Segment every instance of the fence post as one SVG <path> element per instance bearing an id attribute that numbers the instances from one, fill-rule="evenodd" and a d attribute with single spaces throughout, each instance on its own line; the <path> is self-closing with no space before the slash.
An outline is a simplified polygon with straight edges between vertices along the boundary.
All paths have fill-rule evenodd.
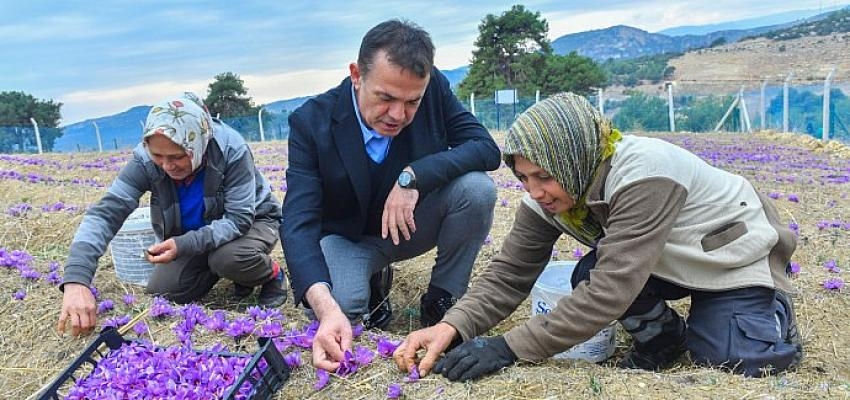
<path id="1" fill-rule="evenodd" d="M 668 100 L 668 115 L 670 130 L 671 132 L 675 132 L 674 110 L 673 99 L 673 81 L 669 81 L 665 83 L 667 88 Z"/>
<path id="2" fill-rule="evenodd" d="M 767 80 L 763 80 L 761 87 L 760 96 L 760 110 L 761 120 L 760 124 L 761 130 L 766 130 L 766 116 L 765 99 L 765 95 Z"/>
<path id="3" fill-rule="evenodd" d="M 597 88 L 597 105 L 599 113 L 604 116 L 604 105 L 603 92 L 603 88 Z"/>
<path id="4" fill-rule="evenodd" d="M 260 140 L 261 142 L 265 142 L 264 130 L 262 118 L 263 108 L 259 107 L 258 115 L 259 127 Z"/>
<path id="5" fill-rule="evenodd" d="M 475 101 L 474 103 L 475 95 L 473 91 L 472 93 L 470 93 L 470 111 L 475 117 Z"/>
<path id="6" fill-rule="evenodd" d="M 40 131 L 37 123 L 35 119 L 31 117 L 30 120 L 34 127 L 37 146 L 38 152 L 38 154 L 43 154 L 42 144 L 40 136 Z"/>
<path id="7" fill-rule="evenodd" d="M 98 150 L 99 152 L 103 152 L 103 150 L 101 138 L 99 130 L 99 128 L 96 122 L 92 121 L 92 125 L 93 124 L 95 128 L 96 138 L 98 146 Z"/>
<path id="8" fill-rule="evenodd" d="M 835 67 L 833 67 L 827 76 L 824 82 L 823 107 L 823 117 L 822 140 L 824 142 L 828 141 L 829 137 L 830 128 L 829 124 L 830 116 L 830 112 L 831 80 L 835 71 Z"/>
<path id="9" fill-rule="evenodd" d="M 783 85 L 783 132 L 785 133 L 789 132 L 789 84 L 794 72 L 790 72 L 786 78 Z"/>

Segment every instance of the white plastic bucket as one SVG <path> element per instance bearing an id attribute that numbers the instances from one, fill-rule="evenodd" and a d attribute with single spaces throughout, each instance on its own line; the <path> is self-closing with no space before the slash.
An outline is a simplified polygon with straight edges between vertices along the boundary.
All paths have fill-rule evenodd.
<path id="1" fill-rule="evenodd" d="M 576 261 L 553 261 L 548 264 L 535 283 L 531 291 L 531 297 L 532 315 L 548 313 L 556 307 L 558 300 L 571 294 L 571 276 L 576 265 Z M 566 351 L 553 355 L 554 359 L 579 359 L 597 363 L 605 360 L 612 356 L 615 349 L 616 320 L 585 342 L 576 345 Z"/>
<path id="2" fill-rule="evenodd" d="M 154 244 L 157 240 L 151 224 L 149 207 L 140 207 L 135 210 L 126 220 L 111 242 L 111 253 L 118 278 L 126 282 L 145 286 L 153 270 L 154 266 L 146 260 L 143 250 Z"/>

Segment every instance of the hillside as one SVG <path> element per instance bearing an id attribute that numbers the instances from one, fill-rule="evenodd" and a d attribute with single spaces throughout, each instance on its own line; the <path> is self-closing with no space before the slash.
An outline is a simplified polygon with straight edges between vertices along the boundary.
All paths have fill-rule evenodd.
<path id="1" fill-rule="evenodd" d="M 690 52 L 669 61 L 669 65 L 675 69 L 672 78 L 676 83 L 678 92 L 715 93 L 719 91 L 735 91 L 741 85 L 746 85 L 752 88 L 759 85 L 764 78 L 774 85 L 783 81 L 789 73 L 793 73 L 793 84 L 820 84 L 833 66 L 837 69 L 833 81 L 838 82 L 849 77 L 846 72 L 850 70 L 850 59 L 846 55 L 850 50 L 850 34 L 834 34 L 827 36 L 812 36 L 782 41 L 761 38 Z"/>

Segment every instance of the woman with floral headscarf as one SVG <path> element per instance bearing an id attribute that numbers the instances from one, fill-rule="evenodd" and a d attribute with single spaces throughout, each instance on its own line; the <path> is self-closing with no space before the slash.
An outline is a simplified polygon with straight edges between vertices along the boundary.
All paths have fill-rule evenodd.
<path id="1" fill-rule="evenodd" d="M 633 338 L 633 345 L 617 366 L 658 371 L 677 360 L 686 349 L 697 364 L 723 367 L 752 377 L 793 368 L 803 359 L 785 271 L 796 245 L 794 236 L 779 220 L 775 207 L 744 178 L 712 167 L 690 152 L 659 139 L 622 135 L 582 97 L 571 94 L 559 94 L 534 105 L 516 120 L 506 138 L 504 160 L 527 190 L 502 249 L 464 297 L 435 326 L 411 333 L 394 354 L 399 367 L 409 371 L 417 362 L 416 351 L 424 347 L 427 353 L 417 367 L 423 375 L 432 369 L 452 380 L 467 380 L 491 373 L 520 360 L 542 360 L 584 341 L 616 319 Z M 517 309 L 549 261 L 556 240 L 566 233 L 593 249 L 579 261 L 572 276 L 572 295 L 561 298 L 551 313 L 537 315 L 501 336 L 479 337 Z M 689 296 L 692 303 L 687 322 L 665 302 Z M 465 340 L 437 362 L 442 351 Z"/>
<path id="2" fill-rule="evenodd" d="M 277 241 L 281 214 L 280 203 L 271 192 L 269 183 L 256 168 L 249 148 L 240 134 L 222 122 L 212 118 L 204 105 L 194 94 L 188 93 L 152 106 L 145 124 L 142 142 L 133 150 L 133 156 L 121 170 L 105 196 L 87 212 L 72 242 L 65 269 L 62 307 L 57 328 L 64 332 L 66 322 L 70 322 L 73 334 L 89 331 L 96 325 L 95 302 L 90 289 L 98 261 L 128 216 L 138 207 L 140 198 L 147 192 L 151 192 L 150 207 L 153 230 L 160 241 L 145 250 L 146 258 L 156 265 L 147 283 L 147 292 L 162 295 L 180 304 L 201 299 L 221 277 L 234 281 L 241 297 L 251 294 L 253 286 L 262 286 L 258 301 L 265 306 L 280 306 L 286 299 L 282 270 L 269 254 Z"/>

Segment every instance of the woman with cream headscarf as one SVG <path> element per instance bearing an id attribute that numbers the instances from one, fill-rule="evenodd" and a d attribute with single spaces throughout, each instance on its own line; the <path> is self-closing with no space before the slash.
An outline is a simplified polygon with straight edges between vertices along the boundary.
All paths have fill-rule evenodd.
<path id="1" fill-rule="evenodd" d="M 696 364 L 724 367 L 752 377 L 796 367 L 803 356 L 785 272 L 796 244 L 793 234 L 779 220 L 775 207 L 742 177 L 712 167 L 690 152 L 658 139 L 622 135 L 581 96 L 560 93 L 533 106 L 515 121 L 506 138 L 504 160 L 527 190 L 501 250 L 471 288 L 436 326 L 411 333 L 394 355 L 399 367 L 408 371 L 417 363 L 416 350 L 428 349 L 418 368 L 423 375 L 432 369 L 452 380 L 467 380 L 491 373 L 518 360 L 542 360 L 584 341 L 616 319 L 632 337 L 632 348 L 619 362 L 618 367 L 657 370 L 668 366 L 688 350 Z M 579 261 L 572 278 L 573 290 L 548 314 L 537 315 L 501 336 L 479 337 L 519 307 L 549 261 L 556 240 L 564 232 L 593 249 Z M 691 306 L 687 322 L 665 302 L 690 296 Z M 434 365 L 442 351 L 463 340 L 461 344 Z"/>
<path id="2" fill-rule="evenodd" d="M 152 106 L 145 124 L 142 142 L 134 149 L 132 157 L 122 169 L 104 197 L 87 212 L 71 244 L 64 275 L 62 308 L 57 329 L 64 331 L 66 322 L 70 322 L 74 334 L 89 331 L 96 325 L 95 302 L 90 289 L 99 258 L 131 212 L 136 209 L 143 194 L 151 191 L 150 204 L 152 226 L 160 242 L 145 249 L 147 260 L 156 264 L 146 288 L 148 293 L 162 295 L 179 304 L 194 301 L 204 296 L 221 277 L 234 281 L 241 296 L 248 296 L 254 286 L 262 286 L 258 300 L 264 306 L 278 306 L 286 300 L 282 271 L 269 254 L 277 241 L 281 214 L 280 203 L 271 192 L 269 183 L 256 168 L 249 148 L 240 134 L 222 122 L 212 118 L 202 103 L 194 94 L 187 93 Z"/>

